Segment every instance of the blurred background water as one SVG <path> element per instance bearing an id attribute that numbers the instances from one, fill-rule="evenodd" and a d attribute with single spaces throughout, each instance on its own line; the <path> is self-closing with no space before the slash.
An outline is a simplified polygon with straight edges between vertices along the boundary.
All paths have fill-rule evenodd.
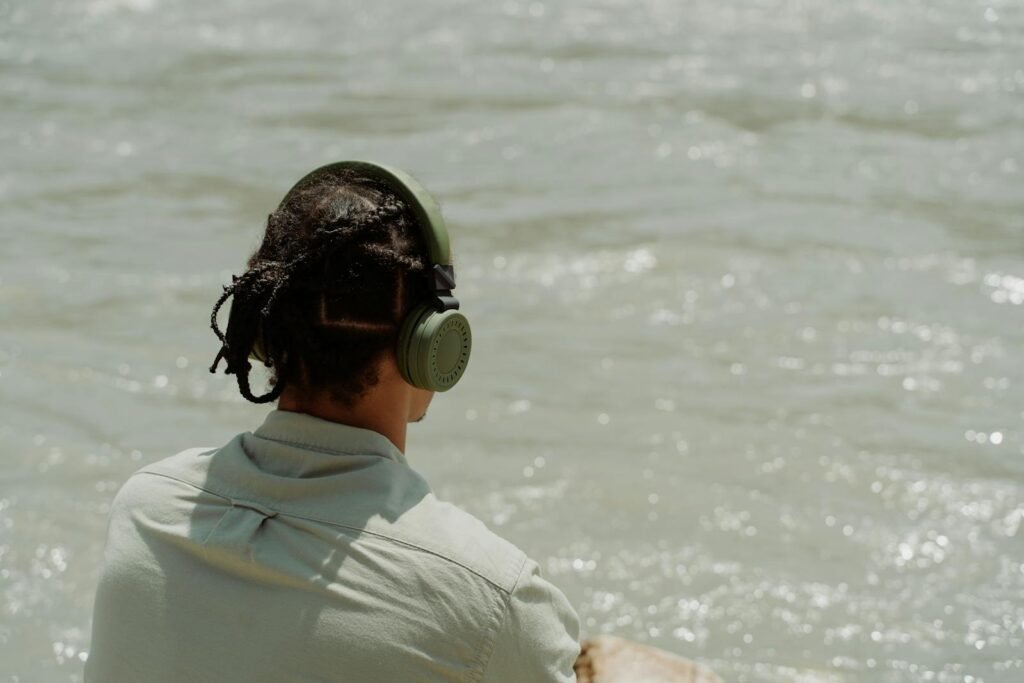
<path id="1" fill-rule="evenodd" d="M 336 158 L 376 158 L 409 168 L 442 199 L 456 243 L 461 298 L 475 325 L 476 346 L 469 374 L 411 434 L 410 459 L 443 496 L 473 512 L 534 556 L 579 609 L 586 634 L 616 633 L 708 662 L 730 682 L 1024 682 L 1024 4 L 1019 0 L 568 0 L 313 2 L 162 0 L 0 0 L 0 438 L 0 681 L 77 681 L 89 648 L 89 620 L 110 498 L 131 471 L 186 447 L 217 444 L 258 425 L 267 409 L 242 402 L 230 378 L 206 373 L 217 346 L 207 327 L 211 303 L 257 242 L 266 215 L 302 173 Z"/>

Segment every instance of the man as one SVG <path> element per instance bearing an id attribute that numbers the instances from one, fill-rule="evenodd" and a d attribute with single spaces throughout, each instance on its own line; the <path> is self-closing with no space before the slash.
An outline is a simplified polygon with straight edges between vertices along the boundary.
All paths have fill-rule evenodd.
<path id="1" fill-rule="evenodd" d="M 342 162 L 317 169 L 292 188 L 269 219 L 263 242 L 214 307 L 211 324 L 223 344 L 212 369 L 223 359 L 248 401 L 279 403 L 257 430 L 238 435 L 221 448 L 188 450 L 142 469 L 128 480 L 114 500 L 103 572 L 97 594 L 86 679 L 89 683 L 351 681 L 573 681 L 578 647 L 578 619 L 562 593 L 540 577 L 536 563 L 465 512 L 437 500 L 405 459 L 407 423 L 422 419 L 435 391 L 453 387 L 468 363 L 471 330 L 452 293 L 454 278 L 445 229 L 434 201 L 412 179 L 397 170 L 363 162 Z M 253 357 L 273 373 L 270 392 L 255 396 L 248 380 Z M 216 312 L 233 296 L 227 329 L 221 334 Z"/>

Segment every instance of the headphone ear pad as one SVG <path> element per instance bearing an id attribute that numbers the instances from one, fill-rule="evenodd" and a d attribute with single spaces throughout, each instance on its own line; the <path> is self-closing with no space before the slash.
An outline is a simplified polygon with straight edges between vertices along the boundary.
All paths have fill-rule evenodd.
<path id="1" fill-rule="evenodd" d="M 267 363 L 268 357 L 264 345 L 262 335 L 262 330 L 257 335 L 249 355 L 249 358 L 263 363 Z"/>
<path id="2" fill-rule="evenodd" d="M 399 337 L 396 355 L 400 372 L 408 383 L 419 388 L 443 392 L 453 387 L 463 375 L 467 366 L 472 344 L 471 331 L 467 318 L 457 310 L 439 311 L 429 304 L 423 304 L 414 308 L 405 319 Z"/>

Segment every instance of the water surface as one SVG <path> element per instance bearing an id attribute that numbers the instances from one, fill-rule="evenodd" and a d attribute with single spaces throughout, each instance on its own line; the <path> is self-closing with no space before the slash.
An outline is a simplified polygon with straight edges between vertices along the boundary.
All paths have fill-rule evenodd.
<path id="1" fill-rule="evenodd" d="M 186 447 L 219 444 L 261 422 L 265 409 L 242 402 L 229 378 L 206 373 L 217 344 L 207 328 L 211 303 L 257 242 L 266 215 L 300 174 L 335 158 L 377 158 L 411 169 L 441 198 L 456 242 L 461 297 L 474 323 L 476 346 L 469 374 L 411 434 L 409 457 L 442 495 L 470 510 L 535 557 L 578 608 L 587 634 L 615 633 L 704 660 L 731 682 L 1024 681 L 1024 79 L 1024 6 L 1017 0 L 822 0 L 306 2 L 162 0 L 0 1 L 0 437 L 0 681 L 77 681 L 89 649 L 89 620 L 110 498 L 131 471 Z"/>

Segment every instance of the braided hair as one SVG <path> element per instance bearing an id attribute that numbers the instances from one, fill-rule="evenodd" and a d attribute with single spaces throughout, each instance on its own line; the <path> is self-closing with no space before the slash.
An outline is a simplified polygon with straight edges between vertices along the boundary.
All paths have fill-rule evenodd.
<path id="1" fill-rule="evenodd" d="M 226 374 L 235 374 L 241 396 L 254 403 L 274 402 L 289 385 L 311 392 L 327 391 L 331 399 L 349 406 L 377 382 L 375 361 L 396 345 L 400 324 L 407 311 L 428 293 L 426 247 L 415 218 L 401 198 L 380 181 L 349 169 L 331 169 L 309 175 L 288 193 L 268 220 L 262 243 L 248 261 L 247 270 L 227 285 L 212 310 L 210 323 L 222 346 L 209 370 L 214 373 L 223 359 Z M 272 374 L 270 391 L 257 397 L 250 388 L 250 354 L 255 349 Z M 227 329 L 221 332 L 217 319 L 221 307 L 233 296 Z"/>

